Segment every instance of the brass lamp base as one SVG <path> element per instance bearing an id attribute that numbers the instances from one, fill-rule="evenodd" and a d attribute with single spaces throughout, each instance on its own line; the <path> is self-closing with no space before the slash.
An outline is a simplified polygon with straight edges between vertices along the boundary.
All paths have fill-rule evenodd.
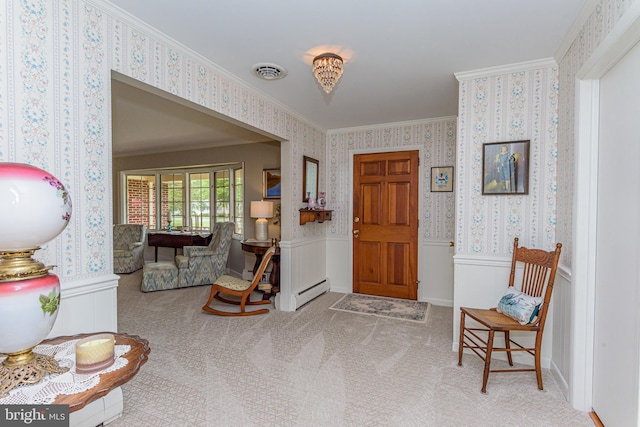
<path id="1" fill-rule="evenodd" d="M 11 389 L 23 384 L 34 384 L 43 379 L 45 374 L 52 373 L 62 373 L 66 372 L 70 369 L 66 367 L 60 367 L 58 362 L 51 356 L 33 353 L 31 348 L 22 352 L 9 354 L 0 367 L 0 399 L 7 397 Z"/>

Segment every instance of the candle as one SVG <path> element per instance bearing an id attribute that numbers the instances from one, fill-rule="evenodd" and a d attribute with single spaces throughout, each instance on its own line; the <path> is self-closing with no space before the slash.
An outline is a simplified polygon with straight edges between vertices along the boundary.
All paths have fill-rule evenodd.
<path id="1" fill-rule="evenodd" d="M 76 344 L 76 372 L 83 374 L 96 372 L 105 369 L 114 363 L 114 350 L 115 342 L 113 334 L 98 334 L 79 340 Z"/>

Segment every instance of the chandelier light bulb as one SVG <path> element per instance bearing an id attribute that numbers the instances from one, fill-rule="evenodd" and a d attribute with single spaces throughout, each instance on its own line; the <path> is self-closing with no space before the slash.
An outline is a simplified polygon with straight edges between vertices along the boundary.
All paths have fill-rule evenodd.
<path id="1" fill-rule="evenodd" d="M 330 93 L 342 75 L 343 73 L 343 67 L 344 63 L 342 58 L 339 55 L 331 53 L 324 53 L 317 56 L 313 59 L 313 73 L 325 92 Z"/>

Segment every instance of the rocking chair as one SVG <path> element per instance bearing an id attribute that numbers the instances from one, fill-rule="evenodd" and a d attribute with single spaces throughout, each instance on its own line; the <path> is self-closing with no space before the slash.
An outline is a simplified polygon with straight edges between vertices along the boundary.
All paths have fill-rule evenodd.
<path id="1" fill-rule="evenodd" d="M 515 238 L 509 283 L 507 292 L 496 308 L 485 309 L 461 307 L 458 366 L 462 366 L 463 350 L 470 349 L 484 361 L 484 368 L 481 392 L 486 393 L 489 372 L 510 372 L 535 371 L 539 390 L 543 390 L 540 354 L 543 333 L 562 245 L 558 242 L 554 251 L 546 251 L 518 246 L 518 238 Z M 494 351 L 506 352 L 509 365 L 513 367 L 512 352 L 525 352 L 534 356 L 535 368 L 491 369 L 491 358 Z M 535 346 L 522 346 L 509 337 L 511 331 L 522 331 L 535 332 Z M 513 288 L 517 262 L 524 265 L 521 290 L 517 291 Z M 505 347 L 494 347 L 494 336 L 496 332 L 504 333 Z M 466 323 L 466 315 L 480 324 L 480 327 L 469 327 Z"/>
<path id="2" fill-rule="evenodd" d="M 245 305 L 255 305 L 270 304 L 270 300 L 251 301 L 250 296 L 252 292 L 257 287 L 268 264 L 275 252 L 275 246 L 271 246 L 265 253 L 260 264 L 251 281 L 247 281 L 236 277 L 225 275 L 219 277 L 211 287 L 209 299 L 202 309 L 210 313 L 222 316 L 246 316 L 269 313 L 269 309 L 261 309 L 253 311 L 245 311 Z M 226 303 L 236 305 L 240 305 L 240 312 L 228 312 L 215 309 L 209 306 L 214 299 Z M 239 301 L 230 300 L 221 296 L 221 294 L 240 297 Z"/>

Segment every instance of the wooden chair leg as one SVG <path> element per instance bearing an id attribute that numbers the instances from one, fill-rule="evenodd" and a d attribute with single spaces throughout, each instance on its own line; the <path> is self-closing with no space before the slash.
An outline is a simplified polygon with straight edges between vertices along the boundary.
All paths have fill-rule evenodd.
<path id="1" fill-rule="evenodd" d="M 458 362 L 458 366 L 462 366 L 462 361 L 464 342 L 464 338 L 465 318 L 465 314 L 462 310 L 461 313 L 460 324 L 459 345 L 458 354 L 459 358 Z"/>
<path id="2" fill-rule="evenodd" d="M 537 381 L 539 390 L 543 390 L 542 374 L 541 367 L 541 358 L 540 351 L 542 338 L 542 334 L 538 331 L 536 334 L 535 351 L 534 358 L 535 362 L 535 366 Z"/>
<path id="3" fill-rule="evenodd" d="M 511 351 L 509 351 L 510 347 L 510 338 L 509 331 L 504 331 L 505 347 L 507 349 L 506 353 L 507 353 L 508 362 L 510 366 L 513 366 L 513 363 Z"/>
<path id="4" fill-rule="evenodd" d="M 491 358 L 492 354 L 493 346 L 495 331 L 490 330 L 488 336 L 487 346 L 486 350 L 485 361 L 483 376 L 483 382 L 481 392 L 486 394 L 486 388 L 490 371 Z"/>

